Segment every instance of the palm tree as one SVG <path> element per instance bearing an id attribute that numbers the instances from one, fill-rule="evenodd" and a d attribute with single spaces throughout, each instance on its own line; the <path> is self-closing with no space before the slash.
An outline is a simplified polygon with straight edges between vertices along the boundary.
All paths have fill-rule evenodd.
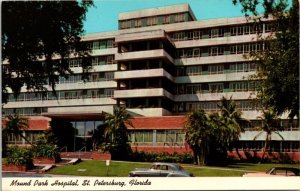
<path id="1" fill-rule="evenodd" d="M 220 110 L 220 115 L 215 123 L 216 124 L 218 125 L 216 132 L 219 144 L 223 150 L 223 154 L 224 152 L 227 156 L 227 150 L 233 149 L 232 148 L 233 144 L 237 144 L 238 139 L 239 141 L 240 134 L 245 131 L 241 125 L 242 122 L 249 123 L 249 121 L 241 117 L 242 114 L 240 110 L 237 109 L 236 103 L 232 100 L 231 96 L 228 100 L 224 97 L 222 97 L 221 102 L 222 103 L 218 106 Z M 236 151 L 239 156 L 240 156 L 237 148 L 236 146 Z M 212 118 L 213 119 L 217 117 Z"/>
<path id="2" fill-rule="evenodd" d="M 25 117 L 20 116 L 16 114 L 14 115 L 9 115 L 7 118 L 6 124 L 4 129 L 3 132 L 7 134 L 8 133 L 13 133 L 14 135 L 18 135 L 22 137 L 28 144 L 33 145 L 23 134 L 23 131 L 27 129 L 28 129 L 28 119 Z"/>
<path id="3" fill-rule="evenodd" d="M 195 164 L 196 163 L 200 165 L 205 164 L 205 160 L 207 153 L 208 146 L 210 137 L 212 133 L 212 130 L 208 124 L 209 119 L 208 115 L 203 111 L 205 110 L 197 110 L 199 111 L 194 111 L 188 114 L 184 129 L 185 131 L 185 139 L 186 141 L 190 146 L 193 152 Z"/>
<path id="4" fill-rule="evenodd" d="M 122 157 L 122 154 L 128 154 L 128 149 L 130 148 L 128 142 L 128 131 L 126 125 L 131 125 L 130 121 L 129 120 L 130 115 L 127 113 L 125 108 L 121 107 L 119 108 L 115 108 L 112 114 L 107 113 L 105 116 L 105 124 L 106 126 L 104 132 L 104 137 L 106 141 L 104 144 L 104 150 L 109 150 L 114 158 L 114 154 L 115 156 Z"/>
<path id="5" fill-rule="evenodd" d="M 242 115 L 241 111 L 237 110 L 236 105 L 236 104 L 232 99 L 232 97 L 229 98 L 231 99 L 227 99 L 224 97 L 222 97 L 221 102 L 220 106 L 219 104 L 218 106 L 220 110 L 221 116 L 223 120 L 223 124 L 233 132 L 234 137 L 231 138 L 238 140 L 239 137 L 241 132 L 244 132 L 244 130 L 241 125 L 240 125 L 242 121 L 246 121 L 246 119 L 244 119 L 240 116 Z"/>
<path id="6" fill-rule="evenodd" d="M 262 116 L 258 117 L 259 120 L 260 118 L 262 122 L 262 126 L 260 127 L 258 127 L 259 132 L 254 138 L 255 141 L 259 135 L 260 136 L 264 131 L 266 134 L 265 141 L 263 149 L 263 152 L 261 160 L 262 162 L 264 159 L 265 153 L 268 147 L 272 137 L 272 133 L 274 133 L 278 135 L 282 138 L 282 140 L 284 139 L 280 133 L 278 132 L 283 130 L 283 128 L 284 127 L 280 126 L 280 119 L 277 114 L 273 109 L 268 109 L 270 110 L 263 110 L 263 112 Z"/>

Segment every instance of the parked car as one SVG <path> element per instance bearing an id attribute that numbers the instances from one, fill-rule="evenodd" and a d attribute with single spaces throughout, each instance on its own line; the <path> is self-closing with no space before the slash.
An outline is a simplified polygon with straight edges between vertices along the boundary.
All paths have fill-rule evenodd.
<path id="1" fill-rule="evenodd" d="M 132 177 L 192 177 L 193 175 L 193 174 L 183 169 L 180 165 L 172 163 L 164 163 L 161 162 L 157 163 L 153 163 L 150 168 L 146 169 L 147 168 L 137 168 L 129 173 L 129 176 Z"/>
<path id="2" fill-rule="evenodd" d="M 248 177 L 263 176 L 300 176 L 300 169 L 291 167 L 273 167 L 265 173 L 261 172 L 250 173 L 246 173 L 242 176 L 244 177 Z"/>

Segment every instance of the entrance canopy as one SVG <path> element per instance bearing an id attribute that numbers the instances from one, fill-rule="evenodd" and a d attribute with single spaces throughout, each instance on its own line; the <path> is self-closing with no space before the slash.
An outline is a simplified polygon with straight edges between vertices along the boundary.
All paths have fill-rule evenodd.
<path id="1" fill-rule="evenodd" d="M 42 113 L 42 115 L 47 117 L 59 119 L 72 120 L 99 120 L 104 119 L 105 113 L 72 113 L 67 112 L 63 113 Z"/>

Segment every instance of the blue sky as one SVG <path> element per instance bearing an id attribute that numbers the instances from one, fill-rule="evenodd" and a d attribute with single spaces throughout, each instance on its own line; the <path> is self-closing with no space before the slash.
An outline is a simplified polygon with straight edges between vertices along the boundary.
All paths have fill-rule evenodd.
<path id="1" fill-rule="evenodd" d="M 132 11 L 149 8 L 153 8 L 158 7 L 171 5 L 188 3 L 189 4 L 197 19 L 200 20 L 213 18 L 230 17 L 242 16 L 244 15 L 241 11 L 241 6 L 236 6 L 232 4 L 232 0 L 94 0 L 95 6 L 89 9 L 84 26 L 85 32 L 86 34 L 98 32 L 110 31 L 114 31 L 118 29 L 118 14 L 124 12 Z"/>

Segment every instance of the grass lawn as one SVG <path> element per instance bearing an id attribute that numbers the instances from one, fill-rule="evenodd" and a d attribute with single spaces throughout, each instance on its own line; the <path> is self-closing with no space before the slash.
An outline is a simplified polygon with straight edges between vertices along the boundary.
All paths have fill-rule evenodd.
<path id="1" fill-rule="evenodd" d="M 67 175 L 88 176 L 99 176 L 104 177 L 109 176 L 116 177 L 128 177 L 128 173 L 135 168 L 145 168 L 149 167 L 149 164 L 147 163 L 142 164 L 138 163 L 118 162 L 111 161 L 111 164 L 108 169 L 108 175 L 107 174 L 107 170 L 106 161 L 88 160 L 87 161 L 83 161 L 75 165 L 69 165 L 60 167 L 56 167 L 47 172 L 49 174 L 60 174 Z"/>
<path id="2" fill-rule="evenodd" d="M 71 175 L 82 176 L 99 176 L 104 177 L 108 176 L 115 177 L 128 177 L 128 172 L 136 168 L 146 168 L 151 165 L 148 163 L 121 162 L 112 161 L 107 173 L 107 169 L 105 161 L 88 160 L 89 161 L 83 161 L 75 165 L 69 165 L 60 167 L 56 167 L 47 172 L 49 174 Z M 298 167 L 299 169 L 299 164 L 265 164 L 243 163 L 236 163 L 234 164 L 228 165 L 224 167 L 210 166 L 202 166 L 204 167 L 194 165 L 182 164 L 182 165 L 187 171 L 191 172 L 196 176 L 203 177 L 203 176 L 207 177 L 216 176 L 214 177 L 237 176 L 235 177 L 241 176 L 247 171 L 258 171 L 265 172 L 272 167 L 277 166 L 283 166 Z"/>

